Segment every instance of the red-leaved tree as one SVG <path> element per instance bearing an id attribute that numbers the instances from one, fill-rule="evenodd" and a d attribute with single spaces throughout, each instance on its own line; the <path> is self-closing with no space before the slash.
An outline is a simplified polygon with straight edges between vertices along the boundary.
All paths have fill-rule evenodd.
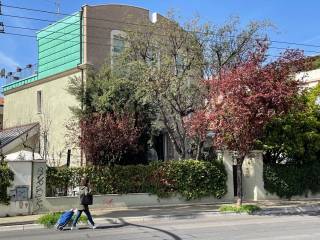
<path id="1" fill-rule="evenodd" d="M 80 120 L 80 126 L 82 133 L 79 140 L 80 146 L 84 151 L 87 161 L 95 165 L 105 165 L 118 163 L 123 155 L 124 154 L 129 151 L 134 151 L 137 147 L 137 142 L 141 132 L 139 128 L 135 126 L 135 121 L 130 115 L 110 114 L 111 113 L 99 114 L 97 113 Z"/>
<path id="2" fill-rule="evenodd" d="M 295 80 L 295 73 L 304 70 L 308 67 L 302 52 L 295 50 L 288 50 L 281 54 L 279 58 L 272 62 L 266 63 L 268 47 L 259 43 L 257 47 L 248 60 L 232 68 L 222 70 L 219 78 L 212 78 L 209 83 L 211 89 L 209 99 L 211 104 L 208 115 L 211 129 L 215 132 L 214 142 L 215 146 L 220 149 L 226 149 L 235 152 L 237 168 L 237 205 L 241 206 L 243 193 L 242 188 L 242 166 L 245 158 L 254 148 L 256 141 L 262 136 L 264 127 L 270 122 L 273 117 L 283 115 L 291 108 L 294 101 L 294 96 L 297 94 L 299 81 Z"/>

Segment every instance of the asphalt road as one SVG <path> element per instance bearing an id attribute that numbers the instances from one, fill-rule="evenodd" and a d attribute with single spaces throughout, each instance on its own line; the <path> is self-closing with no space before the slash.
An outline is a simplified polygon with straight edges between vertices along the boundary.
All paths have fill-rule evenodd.
<path id="1" fill-rule="evenodd" d="M 283 240 L 320 239 L 320 216 L 255 216 L 240 215 L 236 216 L 215 216 L 196 218 L 187 218 L 183 217 L 174 219 L 142 222 L 122 222 L 115 224 L 109 223 L 101 226 L 95 230 L 84 228 L 72 231 L 66 230 L 61 232 L 52 230 L 41 229 L 0 232 L 0 239 L 10 240 L 8 239 L 35 240 L 62 240 L 105 239 L 122 240 L 127 239 L 144 240 L 151 239 L 164 240 L 197 239 L 220 240 Z"/>

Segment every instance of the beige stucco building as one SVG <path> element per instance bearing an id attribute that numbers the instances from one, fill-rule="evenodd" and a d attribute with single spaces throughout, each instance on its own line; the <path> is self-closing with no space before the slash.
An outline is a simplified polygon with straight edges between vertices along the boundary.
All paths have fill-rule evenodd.
<path id="1" fill-rule="evenodd" d="M 3 88 L 4 96 L 6 104 L 4 108 L 4 129 L 19 127 L 26 124 L 39 123 L 39 139 L 34 148 L 47 159 L 49 164 L 60 165 L 67 163 L 68 151 L 71 158 L 71 165 L 80 165 L 85 164 L 85 160 L 80 150 L 71 145 L 66 126 L 71 123 L 73 115 L 69 107 L 80 105 L 75 98 L 67 92 L 68 83 L 71 78 L 75 78 L 79 81 L 85 82 L 86 70 L 88 66 L 99 67 L 104 63 L 111 64 L 113 54 L 122 49 L 124 43 L 121 35 L 127 30 L 136 26 L 144 21 L 155 21 L 160 16 L 145 9 L 131 6 L 110 4 L 94 6 L 85 5 L 77 12 L 51 25 L 37 33 L 38 51 L 38 62 L 33 74 L 29 77 L 9 82 Z"/>
<path id="2" fill-rule="evenodd" d="M 297 79 L 301 79 L 302 77 L 302 86 L 307 88 L 311 88 L 316 86 L 316 85 L 320 83 L 320 69 L 315 69 L 313 70 L 309 70 L 311 71 L 304 72 L 297 74 Z"/>

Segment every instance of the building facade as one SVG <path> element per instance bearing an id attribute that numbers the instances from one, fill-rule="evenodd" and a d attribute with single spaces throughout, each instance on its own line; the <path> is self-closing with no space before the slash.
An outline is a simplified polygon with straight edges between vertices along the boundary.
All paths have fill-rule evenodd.
<path id="1" fill-rule="evenodd" d="M 110 4 L 94 6 L 84 5 L 81 10 L 37 32 L 38 54 L 38 62 L 34 74 L 26 78 L 16 80 L 6 84 L 3 89 L 6 104 L 4 108 L 4 129 L 11 128 L 33 123 L 40 123 L 38 146 L 33 147 L 42 150 L 50 165 L 62 165 L 66 163 L 71 152 L 71 165 L 80 165 L 85 164 L 85 160 L 80 150 L 69 143 L 67 126 L 72 120 L 73 114 L 69 107 L 75 107 L 80 105 L 74 96 L 70 95 L 67 90 L 70 79 L 75 78 L 85 84 L 86 70 L 90 67 L 98 68 L 105 63 L 112 64 L 112 55 L 120 51 L 123 46 L 122 33 L 144 21 L 150 21 L 150 15 L 155 20 L 157 15 L 151 14 L 148 10 L 131 6 Z M 169 138 L 164 135 L 164 147 L 168 145 Z M 168 157 L 168 149 L 164 148 L 164 155 Z"/>
<path id="2" fill-rule="evenodd" d="M 320 68 L 312 70 L 305 72 L 299 73 L 297 76 L 298 79 L 303 79 L 301 85 L 305 88 L 312 88 L 316 86 L 316 85 L 320 83 Z"/>

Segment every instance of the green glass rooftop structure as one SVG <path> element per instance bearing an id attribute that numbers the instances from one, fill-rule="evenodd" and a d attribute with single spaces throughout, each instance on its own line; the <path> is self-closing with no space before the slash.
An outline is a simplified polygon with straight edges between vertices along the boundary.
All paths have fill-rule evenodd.
<path id="1" fill-rule="evenodd" d="M 43 29 L 37 33 L 38 53 L 38 61 L 36 74 L 32 76 L 6 84 L 3 88 L 3 92 L 31 83 L 76 67 L 82 63 L 82 34 L 81 13 L 78 12 L 54 23 Z"/>

